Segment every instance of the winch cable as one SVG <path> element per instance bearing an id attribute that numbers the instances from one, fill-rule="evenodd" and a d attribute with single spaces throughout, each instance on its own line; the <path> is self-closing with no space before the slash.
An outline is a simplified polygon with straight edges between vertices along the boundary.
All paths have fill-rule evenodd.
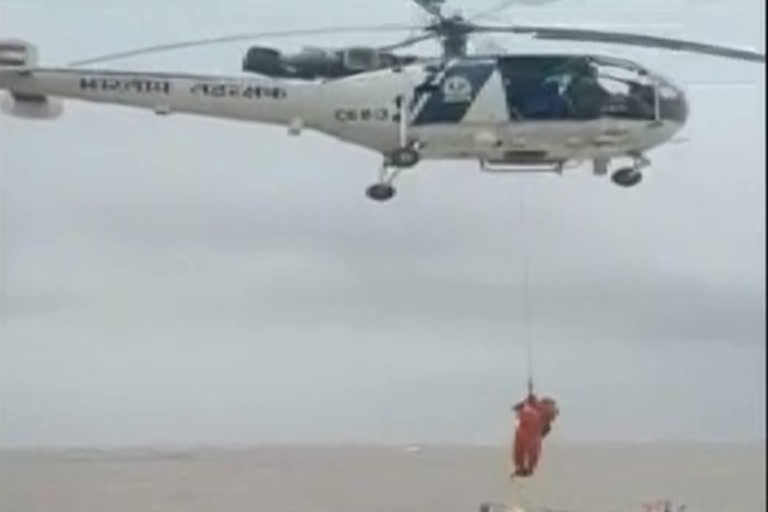
<path id="1" fill-rule="evenodd" d="M 532 332 L 530 288 L 531 274 L 530 251 L 529 243 L 531 238 L 528 229 L 528 219 L 526 205 L 527 187 L 524 185 L 518 188 L 519 206 L 519 220 L 523 270 L 521 292 L 521 300 L 523 320 L 523 335 L 525 339 L 526 351 L 526 368 L 527 384 L 529 393 L 533 392 L 534 368 L 534 349 Z"/>

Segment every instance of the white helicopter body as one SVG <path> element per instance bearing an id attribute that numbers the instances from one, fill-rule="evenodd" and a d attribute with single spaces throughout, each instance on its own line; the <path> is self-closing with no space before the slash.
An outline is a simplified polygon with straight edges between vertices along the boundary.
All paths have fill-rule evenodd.
<path id="1" fill-rule="evenodd" d="M 275 48 L 253 47 L 246 55 L 242 68 L 260 74 L 224 76 L 97 69 L 39 67 L 36 46 L 19 40 L 0 40 L 0 92 L 7 91 L 2 105 L 4 113 L 27 118 L 56 118 L 63 110 L 58 97 L 142 108 L 161 114 L 192 114 L 286 126 L 293 136 L 308 128 L 382 154 L 380 179 L 366 191 L 370 199 L 387 200 L 395 195 L 392 183 L 399 173 L 425 159 L 473 159 L 489 172 L 561 172 L 569 165 L 590 161 L 595 175 L 607 175 L 611 161 L 627 157 L 631 164 L 612 173 L 612 181 L 623 187 L 638 185 L 649 162 L 644 153 L 671 140 L 686 123 L 690 109 L 681 88 L 643 66 L 627 60 L 594 55 L 497 54 L 491 55 L 467 55 L 470 33 L 527 34 L 539 39 L 609 43 L 683 51 L 763 63 L 766 57 L 756 51 L 647 35 L 552 26 L 486 26 L 458 14 L 450 17 L 443 15 L 443 0 L 413 0 L 432 17 L 428 26 L 417 27 L 422 33 L 385 47 L 350 47 L 345 50 L 284 57 Z M 152 46 L 72 63 L 77 66 L 166 50 L 264 37 L 366 30 L 411 30 L 415 27 L 384 25 L 364 28 L 338 28 L 239 35 Z M 439 59 L 395 56 L 393 51 L 427 40 L 440 40 L 444 49 Z"/>
<path id="2" fill-rule="evenodd" d="M 5 113 L 28 118 L 55 118 L 62 112 L 57 97 L 143 108 L 159 114 L 191 114 L 286 126 L 294 136 L 307 128 L 383 154 L 385 166 L 410 167 L 421 159 L 471 159 L 479 161 L 484 169 L 492 171 L 550 170 L 561 171 L 566 163 L 592 161 L 597 174 L 605 174 L 609 160 L 628 156 L 637 157 L 672 138 L 685 124 L 688 108 L 682 89 L 636 64 L 604 57 L 583 55 L 478 57 L 453 59 L 442 64 L 413 64 L 405 67 L 374 71 L 329 81 L 308 82 L 247 76 L 229 76 L 37 67 L 29 59 L 37 53 L 33 45 L 15 42 L 13 48 L 22 49 L 24 65 L 0 70 L 0 88 L 10 91 L 3 104 Z M 553 111 L 543 97 L 539 110 L 530 115 L 516 105 L 514 95 L 519 88 L 515 81 L 521 66 L 536 65 L 540 62 L 578 60 L 590 62 L 610 100 L 598 110 L 577 117 L 567 110 Z M 632 109 L 628 83 L 646 86 L 645 108 Z M 417 154 L 413 161 L 395 161 L 401 148 L 414 148 Z M 550 91 L 555 98 L 563 97 L 562 86 L 553 84 Z M 625 78 L 615 79 L 608 71 L 622 71 Z"/>

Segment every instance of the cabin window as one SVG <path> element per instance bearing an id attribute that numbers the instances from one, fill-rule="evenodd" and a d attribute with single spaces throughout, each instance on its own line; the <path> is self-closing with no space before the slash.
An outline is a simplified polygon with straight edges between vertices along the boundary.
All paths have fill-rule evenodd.
<path id="1" fill-rule="evenodd" d="M 501 58 L 499 64 L 509 111 L 512 118 L 522 120 L 586 120 L 604 117 L 626 117 L 636 119 L 653 119 L 655 89 L 638 69 L 625 65 L 599 63 L 591 58 L 579 56 L 516 56 Z"/>

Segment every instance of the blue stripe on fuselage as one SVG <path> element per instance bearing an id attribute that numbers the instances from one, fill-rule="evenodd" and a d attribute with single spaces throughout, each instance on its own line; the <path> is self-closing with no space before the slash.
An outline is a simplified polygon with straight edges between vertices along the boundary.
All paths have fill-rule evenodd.
<path id="1" fill-rule="evenodd" d="M 457 123 L 461 121 L 469 110 L 480 91 L 485 86 L 496 67 L 492 62 L 465 62 L 449 67 L 437 85 L 437 90 L 431 92 L 423 107 L 416 114 L 411 124 L 420 125 L 438 123 Z M 454 85 L 458 87 L 452 90 L 457 94 L 452 98 L 450 92 L 446 92 L 446 84 Z M 461 88 L 468 83 L 469 89 Z M 417 108 L 420 102 L 416 101 Z"/>

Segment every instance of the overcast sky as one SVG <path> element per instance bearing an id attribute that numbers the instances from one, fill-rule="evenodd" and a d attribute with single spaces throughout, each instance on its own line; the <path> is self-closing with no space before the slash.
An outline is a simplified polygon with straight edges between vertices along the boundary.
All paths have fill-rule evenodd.
<path id="1" fill-rule="evenodd" d="M 68 102 L 64 118 L 47 125 L 0 117 L 0 161 L 5 199 L 5 323 L 0 334 L 0 445 L 87 445 L 283 441 L 505 441 L 511 422 L 508 406 L 525 391 L 526 343 L 531 339 L 539 388 L 561 400 L 562 413 L 556 435 L 566 440 L 629 439 L 745 440 L 765 437 L 765 96 L 764 65 L 593 44 L 582 49 L 637 59 L 686 86 L 694 112 L 683 134 L 689 142 L 656 149 L 642 186 L 625 191 L 583 169 L 566 176 L 486 176 L 472 163 L 426 162 L 399 180 L 399 195 L 389 204 L 372 204 L 362 192 L 376 177 L 378 156 L 313 133 L 291 139 L 279 128 L 183 116 L 158 118 L 146 112 Z M 235 0 L 213 4 L 195 1 L 94 1 L 0 0 L 0 37 L 24 37 L 39 44 L 42 62 L 53 65 L 144 44 L 246 31 L 424 20 L 405 0 L 372 1 Z M 765 9 L 760 1 L 653 0 L 633 3 L 598 0 L 562 0 L 550 6 L 509 11 L 497 21 L 638 24 L 637 30 L 763 48 Z M 110 67 L 237 73 L 246 43 L 125 60 Z M 263 42 L 284 45 L 387 42 L 386 34 Z M 499 38 L 521 50 L 556 50 L 556 44 Z M 523 271 L 530 264 L 530 330 L 525 330 Z"/>

